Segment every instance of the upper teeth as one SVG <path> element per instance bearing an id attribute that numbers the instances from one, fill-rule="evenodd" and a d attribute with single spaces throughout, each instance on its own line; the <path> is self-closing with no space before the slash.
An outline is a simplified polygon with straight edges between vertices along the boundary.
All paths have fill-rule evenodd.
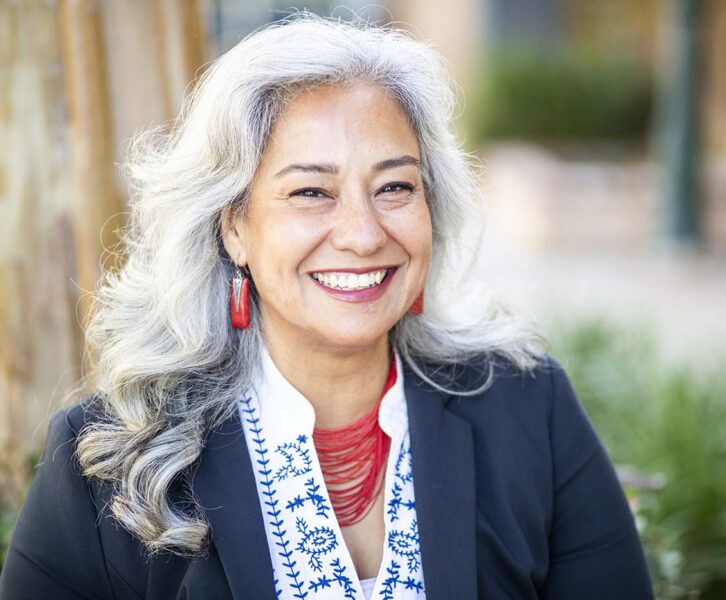
<path id="1" fill-rule="evenodd" d="M 380 284 L 388 271 L 384 269 L 361 274 L 342 272 L 327 272 L 323 273 L 317 272 L 312 273 L 313 277 L 325 286 L 338 289 L 353 290 L 362 289 Z"/>

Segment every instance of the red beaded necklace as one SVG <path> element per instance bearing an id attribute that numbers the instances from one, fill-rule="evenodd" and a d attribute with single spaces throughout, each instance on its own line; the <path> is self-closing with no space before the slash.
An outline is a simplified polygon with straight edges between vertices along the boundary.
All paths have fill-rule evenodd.
<path id="1" fill-rule="evenodd" d="M 381 396 L 378 401 L 367 414 L 351 424 L 340 428 L 326 429 L 314 428 L 313 437 L 324 478 L 335 514 L 341 527 L 351 525 L 360 521 L 369 511 L 381 488 L 383 477 L 379 477 L 390 447 L 390 437 L 384 433 L 379 424 L 378 415 L 382 398 L 395 383 L 397 374 L 394 355 L 392 351 L 389 372 Z"/>

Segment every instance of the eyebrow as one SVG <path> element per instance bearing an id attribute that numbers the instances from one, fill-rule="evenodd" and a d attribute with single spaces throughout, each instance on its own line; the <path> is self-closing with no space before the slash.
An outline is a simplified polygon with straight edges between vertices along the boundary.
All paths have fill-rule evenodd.
<path id="1" fill-rule="evenodd" d="M 311 163 L 307 164 L 291 164 L 285 167 L 276 173 L 274 177 L 280 177 L 294 171 L 320 173 L 336 175 L 339 171 L 338 165 L 330 163 L 322 163 L 320 164 Z M 420 168 L 420 160 L 410 155 L 405 155 L 400 157 L 384 160 L 374 164 L 372 168 L 375 171 L 381 171 L 403 166 L 412 165 Z"/>
<path id="2" fill-rule="evenodd" d="M 280 177 L 291 172 L 296 171 L 332 174 L 337 174 L 339 170 L 337 166 L 333 164 L 291 164 L 278 171 L 273 177 Z"/>
<path id="3" fill-rule="evenodd" d="M 420 168 L 420 160 L 410 155 L 405 155 L 400 157 L 384 160 L 373 165 L 373 171 L 381 171 L 402 166 L 412 165 Z"/>

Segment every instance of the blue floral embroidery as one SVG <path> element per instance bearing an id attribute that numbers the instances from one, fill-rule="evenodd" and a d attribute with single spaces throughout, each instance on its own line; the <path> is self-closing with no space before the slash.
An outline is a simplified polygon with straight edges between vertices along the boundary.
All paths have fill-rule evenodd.
<path id="1" fill-rule="evenodd" d="M 276 449 L 276 452 L 282 455 L 286 463 L 276 471 L 275 478 L 278 482 L 291 476 L 293 477 L 309 473 L 312 470 L 311 465 L 310 450 L 305 445 L 307 442 L 307 436 L 299 435 L 296 442 L 280 444 Z"/>
<path id="2" fill-rule="evenodd" d="M 380 593 L 382 600 L 394 600 L 393 592 L 400 585 L 409 590 L 414 590 L 418 593 L 424 592 L 424 587 L 422 582 L 411 577 L 401 578 L 400 569 L 400 565 L 392 560 L 390 565 L 386 570 L 389 576 L 385 578 Z"/>
<path id="3" fill-rule="evenodd" d="M 340 564 L 340 559 L 336 559 L 331 562 L 331 566 L 334 568 L 334 575 L 335 579 L 345 592 L 345 598 L 355 598 L 355 590 L 349 577 L 345 575 L 346 568 Z"/>
<path id="4" fill-rule="evenodd" d="M 311 581 L 309 587 L 312 591 L 317 592 L 322 588 L 330 588 L 332 581 L 326 576 L 324 575 L 320 577 L 315 581 Z"/>
<path id="5" fill-rule="evenodd" d="M 415 518 L 415 501 L 413 495 L 413 475 L 410 442 L 407 438 L 402 441 L 394 471 L 394 478 L 387 512 L 391 523 L 399 521 L 403 528 L 389 530 L 387 541 L 388 548 L 395 556 L 405 560 L 405 565 L 392 559 L 386 569 L 387 576 L 383 579 L 379 597 L 385 600 L 393 600 L 396 588 L 412 590 L 417 594 L 424 592 L 421 564 L 420 543 L 417 522 Z"/>
<path id="6" fill-rule="evenodd" d="M 413 479 L 413 465 L 412 456 L 410 448 L 410 445 L 404 442 L 401 446 L 397 460 L 395 469 L 396 477 L 403 482 L 411 482 Z"/>
<path id="7" fill-rule="evenodd" d="M 400 581 L 400 566 L 394 561 L 392 561 L 390 566 L 386 570 L 388 574 L 388 577 L 384 579 L 383 585 L 380 593 L 384 600 L 393 600 L 393 591 Z"/>
<path id="8" fill-rule="evenodd" d="M 389 532 L 388 541 L 389 546 L 396 555 L 406 558 L 409 571 L 414 573 L 420 568 L 420 545 L 417 524 L 416 520 L 413 520 L 410 527 L 409 533 L 399 530 L 393 530 Z"/>
<path id="9" fill-rule="evenodd" d="M 342 588 L 345 594 L 344 597 L 348 599 L 354 599 L 356 592 L 354 587 L 350 578 L 345 575 L 346 568 L 340 564 L 340 559 L 335 558 L 330 564 L 333 569 L 333 580 L 324 575 L 318 578 L 317 580 L 310 583 L 310 588 L 315 592 L 323 588 L 332 588 L 331 583 L 336 582 Z"/>
<path id="10" fill-rule="evenodd" d="M 308 501 L 316 507 L 316 514 L 328 519 L 328 511 L 330 511 L 330 507 L 323 496 L 317 491 L 321 488 L 319 484 L 315 484 L 314 480 L 311 476 L 305 483 L 306 493 L 306 498 L 298 495 L 287 503 L 286 508 L 292 512 L 299 508 L 302 508 Z"/>
<path id="11" fill-rule="evenodd" d="M 392 498 L 389 500 L 387 514 L 391 517 L 391 521 L 394 522 L 399 519 L 399 511 L 402 507 L 412 511 L 415 507 L 415 501 L 411 499 L 404 499 L 403 494 L 407 484 L 411 482 L 413 478 L 412 467 L 412 457 L 409 445 L 404 442 L 401 446 L 397 459 L 394 472 L 394 483 L 392 489 Z"/>
<path id="12" fill-rule="evenodd" d="M 242 410 L 246 415 L 245 419 L 253 436 L 254 451 L 257 456 L 255 461 L 258 466 L 257 470 L 260 476 L 260 482 L 263 487 L 264 503 L 267 508 L 266 513 L 270 518 L 269 522 L 276 540 L 275 544 L 279 549 L 278 554 L 283 559 L 282 564 L 285 568 L 285 574 L 290 580 L 290 587 L 297 591 L 293 597 L 304 600 L 309 593 L 303 590 L 304 582 L 299 578 L 300 572 L 295 569 L 296 562 L 292 558 L 293 551 L 289 548 L 290 542 L 286 538 L 286 531 L 283 527 L 283 520 L 281 516 L 281 511 L 277 507 L 279 501 L 275 497 L 277 493 L 273 486 L 273 482 L 270 477 L 271 471 L 268 467 L 270 459 L 266 457 L 268 451 L 264 446 L 264 438 L 262 438 L 262 429 L 259 423 L 260 419 L 255 414 L 255 409 L 251 405 L 251 398 L 247 398 L 242 401 L 245 406 Z M 275 585 L 279 597 L 280 593 Z"/>
<path id="13" fill-rule="evenodd" d="M 322 562 L 320 557 L 334 550 L 338 544 L 336 535 L 332 528 L 326 526 L 310 529 L 304 519 L 298 517 L 296 520 L 296 528 L 303 537 L 297 546 L 298 550 L 309 556 L 308 565 L 316 571 L 321 571 L 322 567 Z"/>

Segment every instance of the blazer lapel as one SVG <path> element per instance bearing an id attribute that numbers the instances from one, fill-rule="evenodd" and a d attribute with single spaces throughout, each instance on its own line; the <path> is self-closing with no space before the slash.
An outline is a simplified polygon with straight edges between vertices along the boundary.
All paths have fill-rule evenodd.
<path id="1" fill-rule="evenodd" d="M 426 595 L 428 600 L 455 598 L 459 600 L 475 600 L 477 596 L 477 576 L 475 510 L 475 474 L 473 436 L 470 424 L 447 409 L 446 402 L 450 397 L 433 389 L 407 369 L 405 385 L 412 453 L 414 490 Z"/>
<path id="2" fill-rule="evenodd" d="M 212 529 L 212 539 L 219 555 L 234 598 L 239 599 L 274 600 L 276 595 L 272 566 L 264 526 L 263 517 L 258 498 L 254 474 L 239 415 L 233 416 L 210 434 L 193 482 L 193 490 L 202 505 Z"/>

